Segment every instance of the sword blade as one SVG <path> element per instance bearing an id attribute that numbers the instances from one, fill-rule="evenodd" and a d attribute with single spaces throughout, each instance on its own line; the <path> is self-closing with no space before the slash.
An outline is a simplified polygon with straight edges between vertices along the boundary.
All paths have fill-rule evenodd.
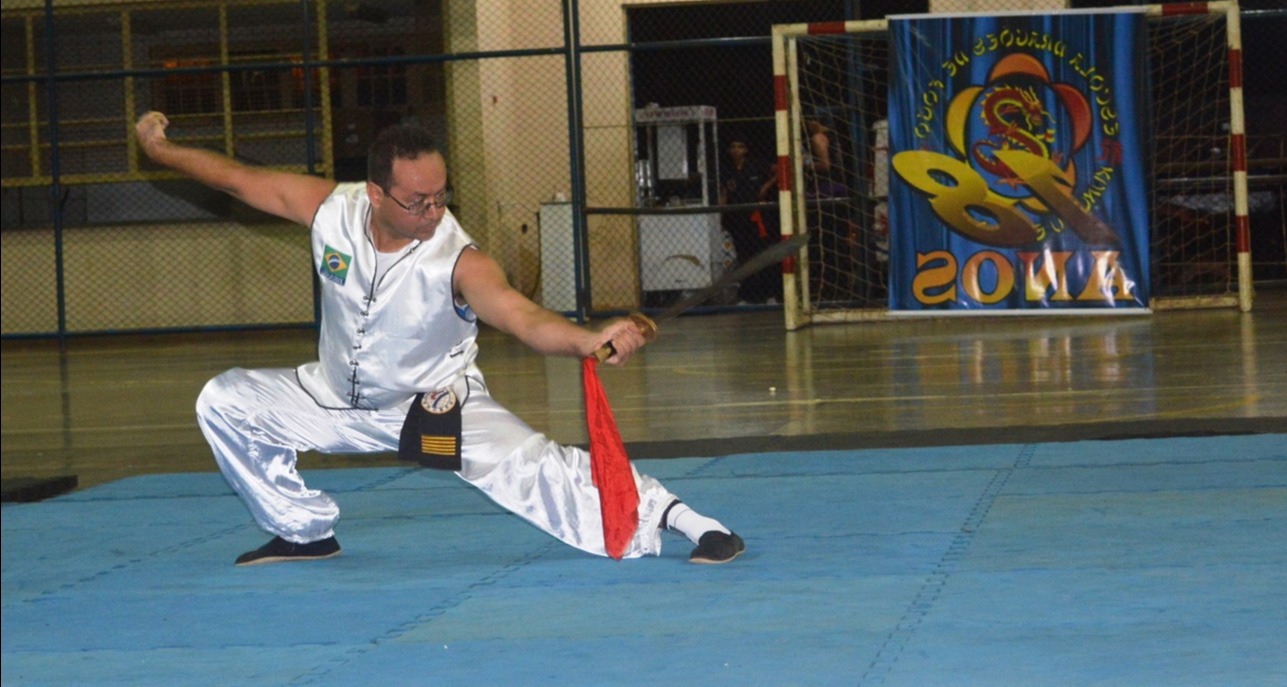
<path id="1" fill-rule="evenodd" d="M 711 285 L 679 301 L 652 318 L 637 312 L 631 313 L 629 317 L 634 321 L 649 342 L 657 336 L 658 324 L 672 319 L 710 299 L 733 284 L 769 266 L 780 262 L 801 249 L 810 235 L 806 232 L 794 235 L 763 251 L 733 270 L 725 274 Z M 617 352 L 613 344 L 610 340 L 592 354 L 601 363 Z"/>
<path id="2" fill-rule="evenodd" d="M 809 234 L 805 232 L 781 241 L 759 253 L 733 270 L 726 273 L 710 286 L 688 296 L 668 307 L 659 314 L 653 317 L 654 322 L 660 323 L 672 319 L 705 302 L 734 284 L 752 275 L 769 266 L 780 262 L 800 250 L 808 239 Z"/>

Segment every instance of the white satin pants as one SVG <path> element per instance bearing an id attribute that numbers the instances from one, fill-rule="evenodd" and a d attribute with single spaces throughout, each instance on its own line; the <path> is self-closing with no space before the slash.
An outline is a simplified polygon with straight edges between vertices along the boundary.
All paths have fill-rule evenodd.
<path id="1" fill-rule="evenodd" d="M 406 407 L 384 410 L 332 409 L 320 407 L 298 383 L 294 369 L 231 369 L 207 383 L 197 401 L 198 421 L 222 472 L 261 528 L 288 541 L 304 543 L 332 536 L 341 511 L 325 492 L 307 487 L 296 469 L 297 452 L 396 452 Z M 503 507 L 571 546 L 596 555 L 605 555 L 598 491 L 592 483 L 588 453 L 582 449 L 561 446 L 528 426 L 492 398 L 476 368 L 455 384 L 457 398 L 465 400 L 462 412 L 462 470 L 457 474 Z M 660 518 L 675 497 L 656 480 L 634 471 L 639 494 L 639 525 L 624 558 L 661 553 Z"/>

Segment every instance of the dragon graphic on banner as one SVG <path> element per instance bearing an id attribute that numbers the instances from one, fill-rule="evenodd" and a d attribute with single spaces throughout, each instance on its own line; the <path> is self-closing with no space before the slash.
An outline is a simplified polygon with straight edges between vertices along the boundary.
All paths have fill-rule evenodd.
<path id="1" fill-rule="evenodd" d="M 1143 13 L 1128 11 L 998 15 L 921 16 L 890 19 L 895 58 L 890 89 L 890 163 L 891 309 L 907 311 L 975 310 L 1148 309 L 1148 214 L 1144 151 L 1148 143 L 1146 36 Z"/>

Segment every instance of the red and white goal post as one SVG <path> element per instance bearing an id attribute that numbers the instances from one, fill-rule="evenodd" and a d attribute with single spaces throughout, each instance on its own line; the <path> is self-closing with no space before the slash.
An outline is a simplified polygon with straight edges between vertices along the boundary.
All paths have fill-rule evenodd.
<path id="1" fill-rule="evenodd" d="M 877 20 L 779 25 L 773 27 L 773 75 L 781 230 L 784 238 L 807 230 L 816 234 L 798 256 L 782 264 L 786 329 L 793 330 L 814 323 L 883 319 L 890 316 L 886 267 L 890 258 L 885 198 L 890 180 L 887 123 L 891 55 L 888 22 Z M 1147 152 L 1151 297 L 1147 310 L 1205 307 L 1252 308 L 1252 290 L 1239 19 L 1237 2 L 1199 2 L 1122 8 L 1146 13 L 1150 51 L 1152 148 Z M 809 130 L 821 115 L 840 145 L 833 146 L 830 172 L 805 171 Z M 819 186 L 842 190 L 828 194 Z"/>

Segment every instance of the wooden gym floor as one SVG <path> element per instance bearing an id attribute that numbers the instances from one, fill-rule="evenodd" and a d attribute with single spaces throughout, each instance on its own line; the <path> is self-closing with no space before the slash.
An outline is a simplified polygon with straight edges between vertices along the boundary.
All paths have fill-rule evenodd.
<path id="1" fill-rule="evenodd" d="M 923 319 L 815 327 L 784 333 L 779 311 L 687 316 L 664 324 L 660 338 L 625 367 L 600 373 L 620 431 L 634 458 L 712 456 L 741 452 L 1116 438 L 1287 430 L 1287 291 L 1265 291 L 1250 314 L 1227 310 L 1157 312 L 1151 316 Z M 194 401 L 206 380 L 231 367 L 293 367 L 316 354 L 313 330 L 70 338 L 64 350 L 50 340 L 2 341 L 3 479 L 75 476 L 82 487 L 140 474 L 214 470 L 213 461 L 195 422 Z M 534 427 L 567 444 L 585 443 L 578 362 L 568 359 L 542 359 L 494 330 L 482 333 L 480 363 L 494 394 Z M 305 456 L 300 468 L 395 465 L 392 456 Z"/>

